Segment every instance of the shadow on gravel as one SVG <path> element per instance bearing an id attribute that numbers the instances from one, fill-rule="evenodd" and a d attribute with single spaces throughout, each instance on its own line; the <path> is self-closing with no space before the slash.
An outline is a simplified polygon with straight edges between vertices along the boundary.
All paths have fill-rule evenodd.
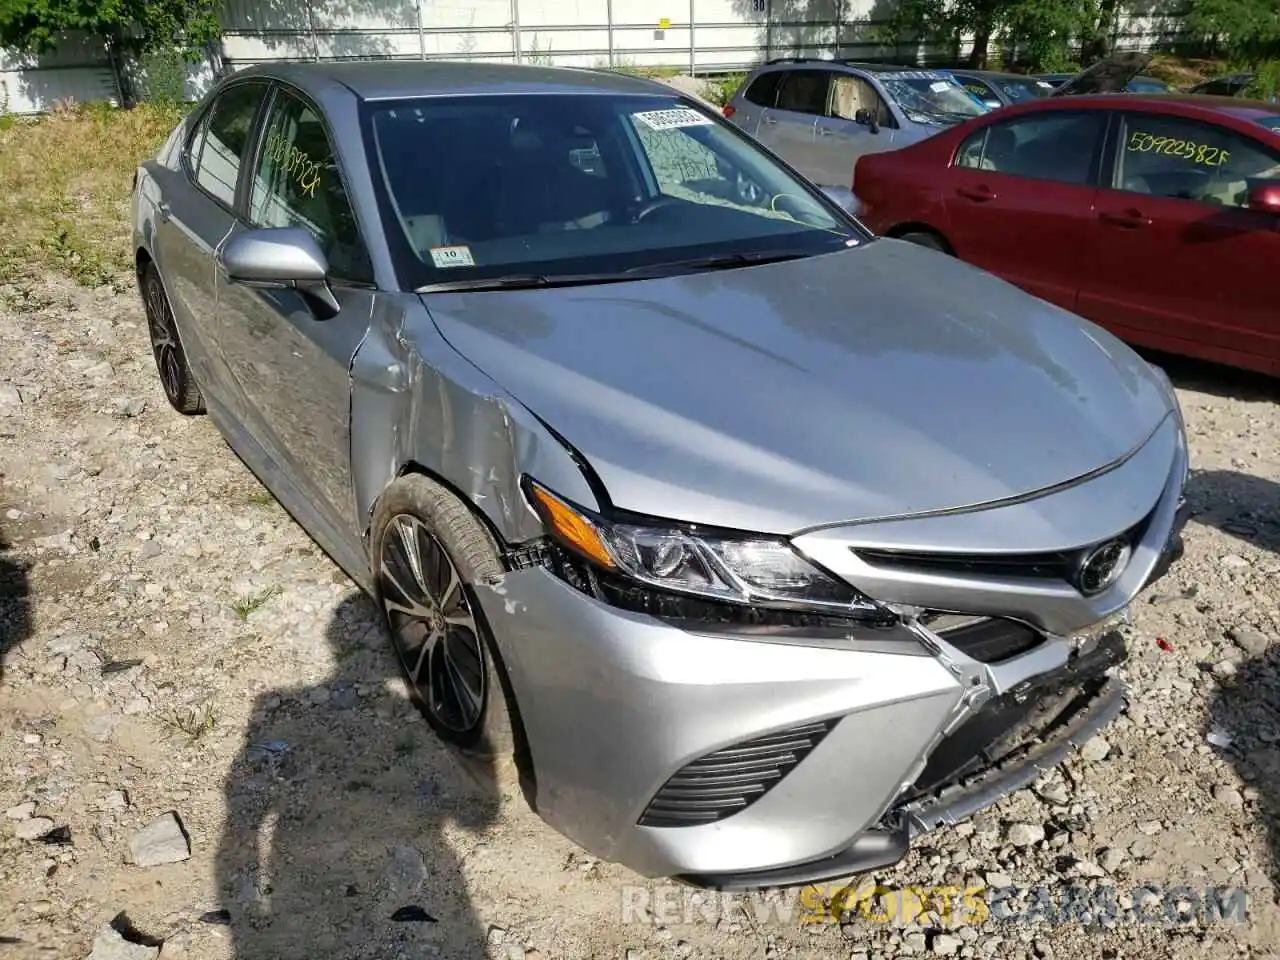
<path id="1" fill-rule="evenodd" d="M 1230 680 L 1221 685 L 1210 706 L 1207 735 L 1221 744 L 1223 736 L 1231 738 L 1229 744 L 1217 748 L 1229 759 L 1242 781 L 1258 790 L 1258 814 L 1267 833 L 1270 877 L 1277 903 L 1280 898 L 1274 891 L 1280 890 L 1280 646 L 1274 646 L 1245 660 Z"/>
<path id="2" fill-rule="evenodd" d="M 1225 399 L 1235 399 L 1243 401 L 1280 401 L 1280 379 L 1262 374 L 1191 358 L 1178 356 L 1140 347 L 1134 347 L 1144 358 L 1164 369 L 1176 387 L 1200 392 Z"/>
<path id="3" fill-rule="evenodd" d="M 26 639 L 31 631 L 31 615 L 30 592 L 26 566 L 12 552 L 4 532 L 0 529 L 0 682 L 3 682 L 5 662 L 10 652 Z"/>
<path id="4" fill-rule="evenodd" d="M 1231 470 L 1193 470 L 1186 489 L 1186 494 L 1194 522 L 1217 528 L 1239 539 L 1252 543 L 1262 549 L 1280 555 L 1280 485 L 1273 480 Z"/>
<path id="5" fill-rule="evenodd" d="M 456 856 L 445 832 L 480 831 L 495 820 L 499 801 L 493 790 L 480 787 L 437 745 L 425 720 L 405 721 L 403 710 L 381 717 L 372 707 L 376 699 L 359 697 L 356 683 L 378 688 L 398 671 L 372 602 L 360 594 L 344 600 L 328 627 L 328 637 L 339 665 L 336 674 L 315 686 L 273 690 L 255 702 L 241 752 L 234 763 L 226 783 L 227 817 L 216 864 L 224 911 L 206 919 L 229 923 L 235 960 L 307 960 L 438 956 L 461 960 L 485 956 L 485 933 L 473 914 Z"/>

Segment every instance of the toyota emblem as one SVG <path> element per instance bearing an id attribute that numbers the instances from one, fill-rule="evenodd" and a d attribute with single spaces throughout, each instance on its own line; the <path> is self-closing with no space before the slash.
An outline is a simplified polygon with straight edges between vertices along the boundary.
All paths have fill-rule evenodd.
<path id="1" fill-rule="evenodd" d="M 1117 538 L 1094 547 L 1083 555 L 1076 570 L 1076 586 L 1083 595 L 1092 596 L 1103 592 L 1115 584 L 1126 568 L 1131 554 L 1130 544 L 1123 538 Z"/>

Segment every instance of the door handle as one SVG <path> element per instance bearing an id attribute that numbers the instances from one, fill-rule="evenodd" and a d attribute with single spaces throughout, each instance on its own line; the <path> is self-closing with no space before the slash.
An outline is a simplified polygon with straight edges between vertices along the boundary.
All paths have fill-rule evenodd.
<path id="1" fill-rule="evenodd" d="M 766 115 L 767 116 L 762 117 L 761 123 L 765 124 L 775 124 L 778 122 L 777 119 Z"/>
<path id="2" fill-rule="evenodd" d="M 1151 218 L 1145 216 L 1138 210 L 1132 208 L 1119 212 L 1102 211 L 1097 215 L 1101 222 L 1124 229 L 1137 229 L 1147 227 L 1152 223 Z"/>
<path id="3" fill-rule="evenodd" d="M 819 126 L 817 129 L 817 134 L 820 136 L 833 136 L 835 132 L 825 127 Z"/>
<path id="4" fill-rule="evenodd" d="M 960 196 L 975 202 L 985 202 L 997 199 L 997 194 L 992 191 L 986 186 L 980 186 L 973 188 L 961 187 L 957 189 L 956 193 Z"/>

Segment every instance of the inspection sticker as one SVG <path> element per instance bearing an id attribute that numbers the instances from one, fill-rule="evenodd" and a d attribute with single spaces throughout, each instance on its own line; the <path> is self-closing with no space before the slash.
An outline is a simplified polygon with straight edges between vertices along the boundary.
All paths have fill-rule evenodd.
<path id="1" fill-rule="evenodd" d="M 634 114 L 635 119 L 643 123 L 650 128 L 657 131 L 696 126 L 712 125 L 712 121 L 696 111 L 689 108 L 674 108 L 665 110 L 647 111 Z"/>
<path id="2" fill-rule="evenodd" d="M 930 90 L 937 93 L 944 92 L 950 88 L 951 84 L 946 81 L 938 81 L 930 84 Z"/>
<path id="3" fill-rule="evenodd" d="M 468 246 L 462 245 L 455 246 L 443 246 L 431 248 L 430 252 L 434 265 L 438 268 L 465 267 L 475 266 L 475 262 Z"/>

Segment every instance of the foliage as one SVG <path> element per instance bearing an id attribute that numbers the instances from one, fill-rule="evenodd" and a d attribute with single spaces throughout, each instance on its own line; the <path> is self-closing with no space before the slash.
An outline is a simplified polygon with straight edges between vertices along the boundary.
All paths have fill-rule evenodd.
<path id="1" fill-rule="evenodd" d="M 36 54 L 50 52 L 65 33 L 80 32 L 102 37 L 117 50 L 140 53 L 169 48 L 181 50 L 190 60 L 198 59 L 204 46 L 222 35 L 216 12 L 221 6 L 220 0 L 0 0 L 0 47 Z"/>
<path id="2" fill-rule="evenodd" d="M 1251 82 L 1247 88 L 1242 92 L 1244 96 L 1256 99 L 1267 100 L 1280 95 L 1280 60 L 1273 59 L 1262 63 L 1258 66 Z"/>
<path id="3" fill-rule="evenodd" d="M 723 106 L 730 101 L 746 79 L 746 73 L 734 73 L 723 76 L 708 79 L 705 87 L 707 99 L 717 106 Z"/>
<path id="4" fill-rule="evenodd" d="M 1194 32 L 1211 37 L 1228 57 L 1243 66 L 1252 68 L 1280 58 L 1280 3 L 1275 0 L 1192 0 L 1187 21 L 1188 27 Z"/>
<path id="5" fill-rule="evenodd" d="M 77 105 L 64 102 L 40 120 L 23 118 L 11 125 L 0 125 L 0 283 L 28 283 L 47 270 L 62 274 L 88 286 L 127 281 L 132 267 L 129 204 L 132 173 L 140 161 L 154 153 L 181 118 L 183 107 L 150 102 L 127 112 L 102 104 Z"/>

